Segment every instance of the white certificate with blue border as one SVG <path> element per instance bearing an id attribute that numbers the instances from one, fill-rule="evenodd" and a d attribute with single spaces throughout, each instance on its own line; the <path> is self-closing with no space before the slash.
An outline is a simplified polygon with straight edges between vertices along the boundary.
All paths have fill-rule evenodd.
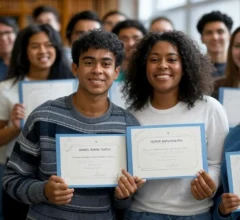
<path id="1" fill-rule="evenodd" d="M 19 84 L 19 101 L 24 105 L 25 109 L 25 117 L 21 122 L 21 126 L 22 128 L 25 122 L 25 121 L 31 112 L 37 107 L 45 102 L 49 100 L 53 100 L 64 96 L 67 96 L 75 92 L 76 92 L 78 83 L 76 79 L 67 79 L 63 80 L 52 80 L 30 81 L 20 81 Z"/>
<path id="2" fill-rule="evenodd" d="M 135 126 L 127 128 L 127 141 L 128 163 L 128 171 L 134 176 L 147 179 L 166 179 L 175 178 L 192 177 L 196 176 L 197 172 L 202 169 L 208 171 L 206 151 L 206 144 L 204 124 L 186 124 L 184 125 L 174 125 L 152 126 Z"/>
<path id="3" fill-rule="evenodd" d="M 62 177 L 69 186 L 69 187 L 80 188 L 103 187 L 112 187 L 117 186 L 119 174 L 121 175 L 123 169 L 127 169 L 126 142 L 126 136 L 121 134 L 117 135 L 98 135 L 78 134 L 74 135 L 62 134 L 56 134 L 57 166 L 57 175 Z"/>
<path id="4" fill-rule="evenodd" d="M 240 151 L 236 152 L 227 152 L 225 153 L 226 157 L 227 172 L 228 178 L 229 188 L 229 192 L 238 195 L 240 198 Z M 236 212 L 240 212 L 240 205 L 237 210 L 233 211 Z"/>
<path id="5" fill-rule="evenodd" d="M 122 90 L 123 85 L 123 81 L 114 81 L 110 89 L 109 90 L 109 98 L 112 102 L 118 106 L 123 108 L 126 109 L 127 107 L 126 102 L 125 104 L 126 100 L 123 95 Z"/>
<path id="6" fill-rule="evenodd" d="M 221 87 L 219 90 L 219 100 L 222 104 L 224 107 L 226 111 L 230 128 L 232 128 L 236 126 L 236 125 L 240 123 L 240 116 L 239 112 L 240 106 L 240 88 L 233 88 Z"/>

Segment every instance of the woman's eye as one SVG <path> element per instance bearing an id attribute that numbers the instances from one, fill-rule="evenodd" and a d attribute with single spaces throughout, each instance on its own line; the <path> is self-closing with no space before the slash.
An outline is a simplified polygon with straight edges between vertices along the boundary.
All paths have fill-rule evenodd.
<path id="1" fill-rule="evenodd" d="M 177 60 L 172 58 L 168 60 L 171 62 L 176 62 Z"/>
<path id="2" fill-rule="evenodd" d="M 159 60 L 155 58 L 151 58 L 150 61 L 153 62 L 157 62 Z"/>

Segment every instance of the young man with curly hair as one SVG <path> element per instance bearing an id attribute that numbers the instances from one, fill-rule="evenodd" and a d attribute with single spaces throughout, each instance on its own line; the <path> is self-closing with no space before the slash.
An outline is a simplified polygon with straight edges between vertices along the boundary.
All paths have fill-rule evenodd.
<path id="1" fill-rule="evenodd" d="M 228 15 L 224 14 L 219 11 L 213 11 L 211 12 L 203 15 L 198 22 L 197 27 L 198 32 L 200 33 L 203 44 L 205 44 L 207 49 L 207 53 L 210 58 L 216 69 L 212 74 L 215 77 L 220 77 L 224 75 L 225 67 L 226 66 L 227 52 L 228 44 L 230 39 L 230 35 L 233 23 L 232 19 Z"/>
<path id="2" fill-rule="evenodd" d="M 56 143 L 55 136 L 57 133 L 66 134 L 124 134 L 127 126 L 138 125 L 138 121 L 128 112 L 113 104 L 108 98 L 108 90 L 118 75 L 123 56 L 123 45 L 114 34 L 98 30 L 94 30 L 84 35 L 74 42 L 72 50 L 73 62 L 72 67 L 72 71 L 79 80 L 79 86 L 77 92 L 69 96 L 46 102 L 31 113 L 16 143 L 12 154 L 7 164 L 3 181 L 4 188 L 13 198 L 23 203 L 30 204 L 27 219 L 43 219 L 48 220 L 52 219 L 81 220 L 115 220 L 114 208 L 124 209 L 129 207 L 131 196 L 143 182 L 141 179 L 133 178 L 127 171 L 123 170 L 123 176 L 120 177 L 117 188 L 91 188 L 77 189 L 69 188 L 64 179 L 56 175 Z M 74 172 L 79 172 L 76 167 Z"/>
<path id="3" fill-rule="evenodd" d="M 192 219 L 199 220 L 211 220 L 212 216 L 209 210 L 213 203 L 211 198 L 214 194 L 219 184 L 220 172 L 220 166 L 222 155 L 223 143 L 228 131 L 228 125 L 226 113 L 219 102 L 206 94 L 211 93 L 213 81 L 211 77 L 212 66 L 208 58 L 202 55 L 192 40 L 180 31 L 173 31 L 160 34 L 156 33 L 150 33 L 141 40 L 137 47 L 129 64 L 128 73 L 126 76 L 124 91 L 133 114 L 139 121 L 141 125 L 158 125 L 181 124 L 203 123 L 205 126 L 208 166 L 209 172 L 201 171 L 197 173 L 194 179 L 188 178 L 149 180 L 133 196 L 132 205 L 130 210 L 127 214 L 126 219 L 131 220 L 135 219 L 142 220 L 153 220 L 175 219 L 188 220 Z"/>

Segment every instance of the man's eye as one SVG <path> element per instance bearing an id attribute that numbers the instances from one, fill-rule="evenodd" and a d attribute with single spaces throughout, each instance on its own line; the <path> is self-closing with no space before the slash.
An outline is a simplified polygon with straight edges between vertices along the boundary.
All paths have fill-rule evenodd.
<path id="1" fill-rule="evenodd" d="M 87 65 L 91 65 L 93 63 L 90 61 L 85 61 L 84 64 Z"/>
<path id="2" fill-rule="evenodd" d="M 103 66 L 106 67 L 110 66 L 112 64 L 108 63 L 103 63 Z"/>

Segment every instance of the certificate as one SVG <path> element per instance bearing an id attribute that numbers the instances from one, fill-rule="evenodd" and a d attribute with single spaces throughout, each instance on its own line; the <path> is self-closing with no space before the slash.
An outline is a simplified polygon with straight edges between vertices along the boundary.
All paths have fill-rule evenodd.
<path id="1" fill-rule="evenodd" d="M 119 81 L 114 81 L 110 89 L 109 90 L 109 99 L 116 105 L 125 109 L 127 108 L 127 106 L 125 102 L 126 102 L 126 100 L 123 96 L 122 90 L 121 92 L 123 86 L 123 82 Z"/>
<path id="2" fill-rule="evenodd" d="M 79 188 L 102 187 L 113 187 L 117 185 L 119 175 L 122 169 L 127 169 L 126 148 L 126 135 L 98 135 L 78 134 L 74 135 L 60 134 L 56 134 L 57 166 L 57 175 L 62 177 L 70 187 Z"/>
<path id="3" fill-rule="evenodd" d="M 226 110 L 227 115 L 230 128 L 231 128 L 235 127 L 239 122 L 240 124 L 240 116 L 239 112 L 240 104 L 240 88 L 229 88 L 223 87 L 219 89 L 219 100 L 222 104 Z"/>
<path id="4" fill-rule="evenodd" d="M 128 162 L 128 172 L 135 176 L 147 179 L 164 179 L 175 178 L 192 177 L 196 176 L 197 172 L 202 169 L 206 171 L 208 170 L 207 161 L 205 131 L 204 124 L 187 124 L 185 125 L 174 125 L 152 126 L 135 126 L 127 128 L 127 140 Z"/>
<path id="5" fill-rule="evenodd" d="M 227 173 L 228 177 L 229 189 L 230 193 L 236 194 L 236 195 L 240 196 L 240 158 L 240 151 L 236 152 L 227 152 L 225 153 L 226 157 Z M 240 205 L 237 210 L 234 211 L 236 212 L 240 212 Z"/>
<path id="6" fill-rule="evenodd" d="M 37 107 L 45 102 L 49 100 L 53 100 L 62 97 L 67 96 L 77 91 L 77 80 L 73 79 L 66 79 L 64 80 L 52 80 L 30 81 L 20 81 L 19 84 L 19 95 L 20 103 L 24 104 L 25 108 L 25 117 L 21 122 L 21 127 L 23 127 L 25 121 L 31 112 Z"/>

